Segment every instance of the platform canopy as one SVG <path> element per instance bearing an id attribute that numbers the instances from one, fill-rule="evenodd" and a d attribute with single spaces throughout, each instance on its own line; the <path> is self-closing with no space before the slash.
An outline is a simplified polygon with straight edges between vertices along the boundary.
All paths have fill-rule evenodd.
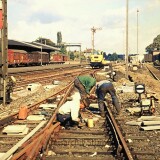
<path id="1" fill-rule="evenodd" d="M 60 48 L 59 48 L 52 46 L 44 44 L 37 42 L 33 41 L 35 42 L 31 42 L 31 44 L 38 46 L 40 46 L 41 47 L 42 45 L 42 49 L 48 49 L 56 51 L 60 51 Z"/>
<path id="2" fill-rule="evenodd" d="M 8 49 L 15 49 L 24 50 L 28 52 L 37 51 L 41 51 L 50 53 L 50 52 L 54 51 L 58 51 L 61 49 L 52 46 L 46 45 L 40 43 L 34 42 L 27 42 L 15 40 L 10 40 L 9 38 L 8 43 Z"/>

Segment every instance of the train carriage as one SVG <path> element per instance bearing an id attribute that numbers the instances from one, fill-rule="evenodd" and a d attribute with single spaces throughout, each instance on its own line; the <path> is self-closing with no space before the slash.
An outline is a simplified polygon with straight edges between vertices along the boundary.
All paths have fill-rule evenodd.
<path id="1" fill-rule="evenodd" d="M 8 50 L 8 65 L 9 67 L 24 66 L 38 65 L 55 64 L 61 64 L 65 63 L 68 59 L 68 56 L 64 54 L 58 53 L 52 53 L 50 54 L 46 52 L 35 51 L 31 52 L 27 52 L 23 50 L 9 49 Z"/>
<path id="2" fill-rule="evenodd" d="M 8 64 L 9 66 L 13 66 L 16 67 L 14 66 L 24 65 L 28 64 L 28 53 L 26 51 L 22 50 L 9 49 L 8 52 Z"/>
<path id="3" fill-rule="evenodd" d="M 41 63 L 44 64 L 49 64 L 49 60 L 50 62 L 49 57 L 49 53 L 45 52 L 34 51 L 34 52 L 29 53 L 29 65 L 40 65 Z"/>
<path id="4" fill-rule="evenodd" d="M 62 64 L 66 62 L 68 58 L 67 59 L 68 56 L 64 54 L 60 54 L 56 53 L 57 54 L 52 53 L 50 56 L 50 63 L 55 64 Z"/>

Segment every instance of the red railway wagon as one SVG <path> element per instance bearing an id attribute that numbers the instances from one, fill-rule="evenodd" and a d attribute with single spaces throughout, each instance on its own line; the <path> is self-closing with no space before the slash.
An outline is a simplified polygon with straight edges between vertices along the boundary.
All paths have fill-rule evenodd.
<path id="1" fill-rule="evenodd" d="M 41 63 L 44 65 L 51 63 L 52 64 L 61 64 L 65 63 L 66 60 L 67 62 L 68 57 L 67 55 L 58 53 L 50 54 L 49 56 L 49 53 L 45 52 L 36 51 L 30 52 L 29 53 L 23 50 L 21 50 L 9 49 L 8 52 L 8 66 L 14 67 L 22 65 L 24 66 L 35 65 L 41 65 Z"/>
<path id="2" fill-rule="evenodd" d="M 49 54 L 47 52 L 43 52 L 35 51 L 33 52 L 32 52 L 28 54 L 29 60 L 29 65 L 40 65 L 41 64 L 41 60 L 42 62 L 42 64 L 49 64 L 49 60 L 50 62 L 49 58 Z M 42 57 L 42 60 L 41 59 Z"/>
<path id="3" fill-rule="evenodd" d="M 55 64 L 53 63 L 58 64 L 62 64 L 66 62 L 68 58 L 68 56 L 64 54 L 51 54 L 50 57 L 50 63 L 51 63 Z"/>
<path id="4" fill-rule="evenodd" d="M 28 53 L 26 51 L 22 50 L 9 49 L 8 52 L 8 65 L 11 66 L 15 66 L 24 65 L 28 64 Z"/>

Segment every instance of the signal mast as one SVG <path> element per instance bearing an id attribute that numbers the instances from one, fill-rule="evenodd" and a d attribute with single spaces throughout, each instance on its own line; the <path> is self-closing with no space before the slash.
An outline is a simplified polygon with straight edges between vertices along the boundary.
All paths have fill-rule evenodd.
<path id="1" fill-rule="evenodd" d="M 92 54 L 94 54 L 94 35 L 96 32 L 96 30 L 102 30 L 102 28 L 94 28 L 94 25 L 91 29 L 92 35 Z"/>
<path id="2" fill-rule="evenodd" d="M 3 101 L 3 105 L 5 106 L 6 102 L 6 89 L 8 74 L 8 53 L 7 55 L 8 51 L 8 40 L 7 23 L 7 0 L 0 0 L 0 38 L 1 42 L 0 51 L 0 101 L 4 100 Z"/>

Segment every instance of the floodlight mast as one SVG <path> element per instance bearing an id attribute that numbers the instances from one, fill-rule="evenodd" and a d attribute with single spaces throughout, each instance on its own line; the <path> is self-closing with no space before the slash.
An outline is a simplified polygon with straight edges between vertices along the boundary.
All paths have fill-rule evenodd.
<path id="1" fill-rule="evenodd" d="M 96 30 L 102 30 L 102 28 L 94 28 L 94 25 L 91 29 L 92 35 L 92 54 L 94 54 L 94 35 L 96 32 Z"/>

